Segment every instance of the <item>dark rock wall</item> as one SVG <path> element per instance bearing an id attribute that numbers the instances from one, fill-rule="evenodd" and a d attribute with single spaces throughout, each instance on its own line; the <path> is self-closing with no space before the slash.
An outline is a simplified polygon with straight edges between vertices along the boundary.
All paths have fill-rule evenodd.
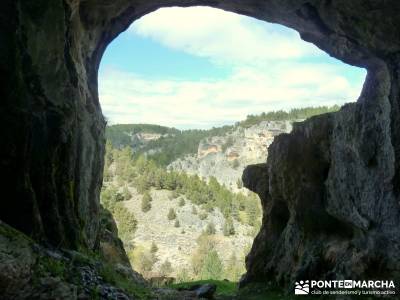
<path id="1" fill-rule="evenodd" d="M 3 78 L 1 92 L 3 96 L 0 111 L 1 126 L 0 171 L 2 178 L 0 185 L 2 196 L 0 207 L 0 219 L 25 232 L 54 245 L 74 248 L 83 247 L 93 247 L 96 243 L 98 227 L 99 195 L 102 178 L 103 144 L 104 123 L 97 97 L 88 84 L 84 53 L 80 42 L 83 30 L 75 22 L 76 15 L 64 1 L 7 1 L 3 4 L 7 8 L 0 11 L 1 33 L 1 38 L 5 43 L 1 42 L 0 67 Z"/>
<path id="2" fill-rule="evenodd" d="M 393 0 L 382 1 L 372 0 L 253 0 L 249 1 L 199 0 L 41 0 L 4 0 L 0 12 L 0 70 L 2 77 L 0 93 L 2 100 L 0 105 L 1 135 L 0 160 L 1 220 L 39 239 L 57 246 L 72 248 L 93 248 L 99 245 L 99 193 L 102 177 L 105 123 L 99 105 L 97 91 L 97 71 L 101 57 L 107 45 L 137 18 L 162 6 L 183 5 L 210 5 L 288 26 L 297 30 L 303 39 L 312 42 L 336 58 L 368 69 L 368 77 L 358 104 L 347 105 L 338 113 L 319 117 L 298 125 L 292 134 L 278 137 L 272 146 L 267 164 L 247 171 L 245 182 L 260 191 L 264 209 L 263 227 L 247 260 L 248 273 L 244 281 L 271 279 L 286 285 L 297 277 L 346 276 L 350 274 L 366 276 L 378 267 L 379 271 L 371 274 L 393 274 L 399 270 L 399 233 L 400 145 L 399 100 L 400 2 Z"/>

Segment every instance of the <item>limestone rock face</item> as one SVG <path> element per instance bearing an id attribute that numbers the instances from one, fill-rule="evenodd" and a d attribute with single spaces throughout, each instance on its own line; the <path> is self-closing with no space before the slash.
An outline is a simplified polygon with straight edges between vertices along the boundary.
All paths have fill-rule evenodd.
<path id="1" fill-rule="evenodd" d="M 367 80 L 357 104 L 347 106 L 337 113 L 314 119 L 298 126 L 292 134 L 280 137 L 271 147 L 265 178 L 269 190 L 264 200 L 264 225 L 248 259 L 248 273 L 244 281 L 259 280 L 268 277 L 286 286 L 295 277 L 310 274 L 316 277 L 347 275 L 352 277 L 374 275 L 391 276 L 399 270 L 400 120 L 399 116 L 400 24 L 400 2 L 396 0 L 379 1 L 373 0 L 254 0 L 250 1 L 198 0 L 41 0 L 35 1 L 3 0 L 0 11 L 0 73 L 2 77 L 0 92 L 1 145 L 0 150 L 0 189 L 2 193 L 0 204 L 0 219 L 34 237 L 54 245 L 71 248 L 96 248 L 99 243 L 99 194 L 102 178 L 104 143 L 104 121 L 98 101 L 97 74 L 99 63 L 106 46 L 135 19 L 162 6 L 183 5 L 208 5 L 248 15 L 262 20 L 279 23 L 297 30 L 303 39 L 312 42 L 331 55 L 348 63 L 369 69 Z"/>
<path id="2" fill-rule="evenodd" d="M 84 29 L 78 20 L 77 1 L 10 1 L 6 0 L 0 14 L 1 30 L 0 71 L 6 79 L 2 83 L 1 94 L 2 102 L 0 110 L 2 146 L 0 152 L 1 160 L 0 164 L 2 199 L 0 206 L 0 218 L 7 223 L 39 239 L 47 241 L 55 245 L 73 248 L 84 247 L 94 248 L 97 242 L 99 223 L 99 195 L 102 178 L 102 167 L 104 142 L 103 135 L 105 124 L 97 98 L 97 87 L 88 67 L 91 63 L 86 61 L 85 48 L 80 42 L 84 38 Z"/>
<path id="3" fill-rule="evenodd" d="M 282 133 L 287 133 L 291 131 L 292 126 L 290 121 L 263 121 L 256 125 L 251 126 L 247 128 L 239 127 L 221 136 L 214 136 L 200 141 L 197 155 L 188 155 L 184 158 L 180 158 L 170 164 L 167 168 L 177 171 L 183 171 L 189 174 L 197 175 L 204 178 L 214 177 L 232 191 L 246 193 L 248 189 L 243 189 L 240 183 L 240 179 L 244 169 L 247 165 L 264 162 L 268 154 L 267 148 L 272 142 L 274 137 Z"/>

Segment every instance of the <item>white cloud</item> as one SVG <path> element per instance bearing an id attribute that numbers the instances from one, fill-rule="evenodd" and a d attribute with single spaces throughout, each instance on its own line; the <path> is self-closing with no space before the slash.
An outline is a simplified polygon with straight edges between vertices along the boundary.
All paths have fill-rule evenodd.
<path id="1" fill-rule="evenodd" d="M 231 77 L 213 81 L 196 81 L 152 80 L 144 79 L 137 75 L 109 69 L 104 71 L 101 75 L 100 95 L 103 111 L 112 123 L 154 123 L 182 128 L 188 127 L 203 128 L 230 123 L 243 119 L 249 114 L 259 113 L 265 111 L 308 106 L 341 104 L 355 100 L 359 94 L 362 86 L 352 86 L 345 77 L 338 75 L 337 67 L 329 65 L 315 65 L 311 67 L 302 66 L 306 69 L 303 73 L 300 66 L 296 72 L 286 66 L 274 66 L 279 70 L 267 74 L 251 68 L 245 69 L 238 69 Z"/>
<path id="2" fill-rule="evenodd" d="M 160 9 L 139 19 L 130 27 L 130 31 L 142 36 L 155 40 L 168 47 L 184 51 L 190 54 L 210 58 L 217 62 L 239 64 L 244 62 L 257 64 L 276 59 L 292 59 L 299 58 L 305 55 L 318 55 L 322 54 L 314 45 L 301 41 L 296 32 L 279 25 L 270 24 L 237 14 L 217 9 L 206 7 L 176 8 Z"/>
<path id="3" fill-rule="evenodd" d="M 152 123 L 181 128 L 207 128 L 242 120 L 249 114 L 258 114 L 265 111 L 311 106 L 342 104 L 357 100 L 363 83 L 356 80 L 349 81 L 348 76 L 344 76 L 350 67 L 340 63 L 332 63 L 322 51 L 300 39 L 296 32 L 274 25 L 265 23 L 239 15 L 210 8 L 195 8 L 173 8 L 159 10 L 140 19 L 131 26 L 130 31 L 155 40 L 163 45 L 197 56 L 207 57 L 214 62 L 228 64 L 232 72 L 228 77 L 215 80 L 171 80 L 147 79 L 131 72 L 124 72 L 105 66 L 100 74 L 99 81 L 101 105 L 104 113 L 111 123 Z M 322 61 L 326 63 L 315 63 Z"/>

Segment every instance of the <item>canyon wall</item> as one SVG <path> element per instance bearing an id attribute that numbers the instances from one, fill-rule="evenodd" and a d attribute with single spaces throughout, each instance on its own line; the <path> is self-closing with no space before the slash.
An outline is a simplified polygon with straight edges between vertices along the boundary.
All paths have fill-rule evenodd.
<path id="1" fill-rule="evenodd" d="M 244 169 L 247 165 L 259 163 L 265 161 L 268 155 L 267 149 L 277 135 L 290 132 L 292 128 L 291 121 L 264 121 L 252 126 L 246 128 L 238 126 L 229 132 L 222 135 L 214 136 L 201 140 L 199 144 L 197 154 L 188 155 L 180 158 L 172 162 L 168 167 L 169 169 L 195 175 L 206 178 L 215 177 L 219 183 L 224 185 L 229 189 L 235 192 L 249 193 L 247 189 L 242 187 L 240 179 Z"/>

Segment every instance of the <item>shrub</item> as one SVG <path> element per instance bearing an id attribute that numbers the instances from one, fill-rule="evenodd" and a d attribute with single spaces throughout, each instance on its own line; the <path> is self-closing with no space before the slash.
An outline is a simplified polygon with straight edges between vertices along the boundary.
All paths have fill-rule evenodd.
<path id="1" fill-rule="evenodd" d="M 244 188 L 243 187 L 243 183 L 241 179 L 239 178 L 236 183 L 238 189 Z"/>
<path id="2" fill-rule="evenodd" d="M 151 208 L 151 203 L 149 199 L 150 198 L 147 198 L 143 196 L 142 199 L 141 204 L 141 208 L 144 213 L 148 212 Z"/>
<path id="3" fill-rule="evenodd" d="M 180 198 L 179 201 L 179 206 L 182 207 L 185 205 L 185 200 L 182 198 Z"/>
<path id="4" fill-rule="evenodd" d="M 193 215 L 197 215 L 198 211 L 197 213 L 197 208 L 194 206 L 192 206 L 192 213 Z"/>
<path id="5" fill-rule="evenodd" d="M 166 276 L 170 275 L 173 271 L 172 265 L 171 264 L 168 259 L 163 262 L 163 263 L 160 267 L 160 275 L 162 276 Z"/>
<path id="6" fill-rule="evenodd" d="M 223 234 L 226 236 L 234 235 L 235 233 L 235 231 L 232 219 L 230 218 L 228 218 L 225 222 L 223 228 Z"/>
<path id="7" fill-rule="evenodd" d="M 177 275 L 177 281 L 178 283 L 182 282 L 186 282 L 191 281 L 192 278 L 191 277 L 188 270 L 185 268 L 184 268 L 180 270 Z"/>
<path id="8" fill-rule="evenodd" d="M 179 220 L 176 220 L 174 224 L 174 227 L 178 228 L 179 226 L 180 228 L 180 224 Z"/>
<path id="9" fill-rule="evenodd" d="M 179 193 L 177 190 L 173 190 L 171 196 L 172 194 L 172 199 L 174 199 L 178 198 L 180 194 Z"/>
<path id="10" fill-rule="evenodd" d="M 245 271 L 244 260 L 239 260 L 236 255 L 233 251 L 227 263 L 226 269 L 224 277 L 230 280 L 230 281 L 237 282 L 239 281 L 241 276 Z"/>
<path id="11" fill-rule="evenodd" d="M 112 212 L 116 203 L 116 198 L 117 190 L 116 188 L 112 186 L 107 186 L 109 187 L 103 187 L 103 188 L 100 195 L 101 203 L 104 207 Z"/>
<path id="12" fill-rule="evenodd" d="M 237 169 L 240 165 L 239 161 L 236 159 L 234 160 L 233 160 L 232 164 L 232 168 L 235 169 Z"/>
<path id="13" fill-rule="evenodd" d="M 138 255 L 138 267 L 141 273 L 146 274 L 148 274 L 152 269 L 154 265 L 157 261 L 157 259 L 153 253 L 141 251 Z"/>
<path id="14" fill-rule="evenodd" d="M 156 253 L 158 251 L 158 247 L 154 241 L 153 240 L 150 250 L 151 253 Z"/>
<path id="15" fill-rule="evenodd" d="M 176 214 L 174 209 L 172 208 L 170 208 L 170 209 L 167 216 L 168 220 L 174 220 L 176 218 Z"/>
<path id="16" fill-rule="evenodd" d="M 143 197 L 143 199 L 144 199 L 149 202 L 151 202 L 153 200 L 149 192 L 148 191 L 144 192 Z"/>
<path id="17" fill-rule="evenodd" d="M 201 220 L 205 220 L 208 216 L 209 215 L 205 212 L 203 212 L 199 214 L 199 219 Z"/>
<path id="18" fill-rule="evenodd" d="M 129 200 L 132 196 L 127 186 L 124 186 L 122 193 L 123 197 L 123 200 Z"/>
<path id="19" fill-rule="evenodd" d="M 214 223 L 210 222 L 209 224 L 208 222 L 206 229 L 205 228 L 205 233 L 208 235 L 212 235 L 216 234 L 216 231 Z"/>

